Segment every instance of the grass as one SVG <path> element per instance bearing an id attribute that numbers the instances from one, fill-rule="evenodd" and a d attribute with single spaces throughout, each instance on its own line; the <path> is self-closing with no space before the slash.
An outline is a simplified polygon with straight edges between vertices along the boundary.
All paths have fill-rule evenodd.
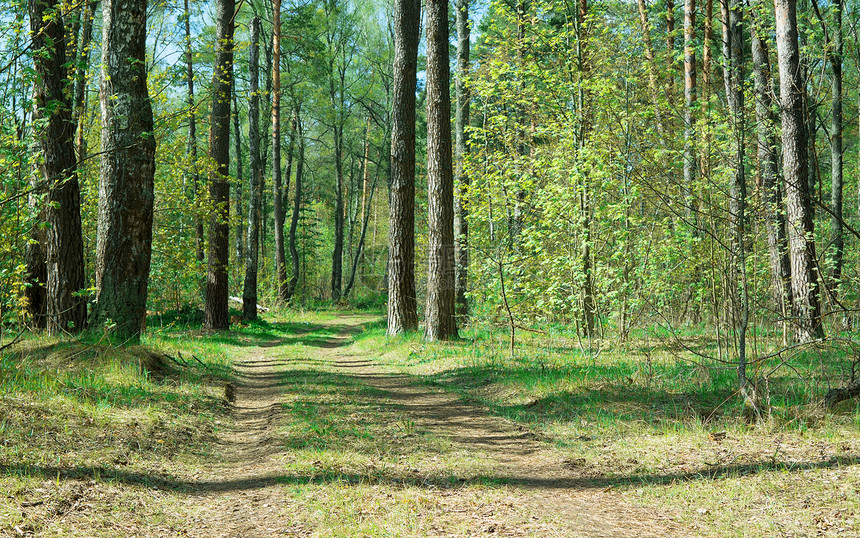
<path id="1" fill-rule="evenodd" d="M 497 477 L 482 454 L 466 450 L 410 414 L 403 404 L 335 367 L 320 352 L 341 329 L 343 312 L 322 311 L 273 315 L 229 332 L 206 335 L 193 311 L 151 319 L 142 348 L 115 348 L 95 340 L 72 341 L 43 337 L 25 339 L 0 358 L 0 536 L 21 534 L 85 536 L 179 535 L 190 522 L 206 517 L 200 505 L 187 502 L 192 483 L 221 457 L 215 440 L 234 420 L 224 403 L 224 382 L 234 381 L 233 365 L 262 349 L 284 369 L 276 384 L 284 405 L 270 441 L 282 456 L 275 480 L 284 496 L 276 511 L 295 535 L 378 536 L 469 535 L 527 528 L 539 536 L 552 527 L 551 519 L 533 520 L 518 491 Z M 847 403 L 836 413 L 825 412 L 818 402 L 828 388 L 843 384 L 854 364 L 848 349 L 808 349 L 755 364 L 753 372 L 768 374 L 769 413 L 755 425 L 742 421 L 733 368 L 715 361 L 701 361 L 686 350 L 716 356 L 716 343 L 700 334 L 684 335 L 684 346 L 645 331 L 628 343 L 589 350 L 563 328 L 553 328 L 548 335 L 522 333 L 516 357 L 508 356 L 505 331 L 486 326 L 470 328 L 457 343 L 425 343 L 417 334 L 388 338 L 379 316 L 342 348 L 343 354 L 374 360 L 385 375 L 405 375 L 417 384 L 447 391 L 531 431 L 561 453 L 565 474 L 575 476 L 587 491 L 612 491 L 652 513 L 669 513 L 686 527 L 706 536 L 860 535 L 860 442 L 857 437 L 860 414 L 856 403 Z M 772 342 L 762 335 L 757 342 L 761 355 Z"/>

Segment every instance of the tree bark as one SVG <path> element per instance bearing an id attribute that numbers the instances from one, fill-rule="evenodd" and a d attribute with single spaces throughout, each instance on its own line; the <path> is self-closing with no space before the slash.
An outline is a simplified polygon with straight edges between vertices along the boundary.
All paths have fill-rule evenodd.
<path id="1" fill-rule="evenodd" d="M 292 274 L 287 286 L 287 300 L 289 300 L 295 295 L 300 274 L 300 264 L 299 255 L 297 247 L 297 232 L 300 215 L 301 204 L 303 185 L 303 178 L 305 147 L 301 117 L 301 103 L 295 105 L 296 136 L 298 139 L 298 151 L 296 169 L 295 189 L 290 227 L 289 232 L 289 247 L 292 265 Z"/>
<path id="2" fill-rule="evenodd" d="M 685 99 L 684 120 L 685 124 L 684 139 L 684 182 L 687 216 L 689 221 L 694 224 L 697 220 L 697 211 L 693 196 L 696 166 L 695 157 L 695 135 L 696 131 L 694 109 L 696 101 L 696 74 L 695 41 L 696 36 L 695 21 L 696 0 L 685 0 L 684 11 L 684 59 Z"/>
<path id="3" fill-rule="evenodd" d="M 30 236 L 25 248 L 26 281 L 25 294 L 27 302 L 27 310 L 33 329 L 45 329 L 47 325 L 46 320 L 46 312 L 47 298 L 46 294 L 47 268 L 45 255 L 46 237 L 46 230 L 42 226 L 34 225 Z M 45 221 L 45 211 L 42 199 L 45 193 L 46 185 L 40 174 L 33 171 L 30 182 L 31 192 L 28 197 L 28 206 L 32 214 L 36 216 L 36 223 Z"/>
<path id="4" fill-rule="evenodd" d="M 782 122 L 783 166 L 786 185 L 787 228 L 791 267 L 792 301 L 792 316 L 795 327 L 794 333 L 797 342 L 805 342 L 823 336 L 817 276 L 814 267 L 815 259 L 814 230 L 811 215 L 811 203 L 807 178 L 807 136 L 802 94 L 805 86 L 800 67 L 796 11 L 796 0 L 775 0 L 776 32 L 780 85 L 780 98 Z"/>
<path id="5" fill-rule="evenodd" d="M 407 331 L 416 330 L 418 326 L 414 266 L 415 142 L 416 78 L 421 0 L 395 0 L 393 13 L 395 38 L 393 81 L 392 134 L 389 228 L 387 334 L 394 335 Z"/>
<path id="6" fill-rule="evenodd" d="M 754 91 L 756 98 L 756 117 L 757 157 L 759 168 L 761 190 L 764 202 L 764 215 L 767 233 L 773 295 L 777 311 L 783 319 L 787 316 L 791 305 L 790 268 L 785 232 L 785 219 L 782 207 L 782 191 L 777 180 L 779 170 L 778 143 L 775 130 L 776 120 L 773 113 L 773 104 L 771 96 L 773 92 L 766 36 L 766 29 L 761 27 L 763 18 L 754 16 L 753 23 L 755 27 L 751 37 L 752 55 L 754 75 Z"/>
<path id="7" fill-rule="evenodd" d="M 53 0 L 28 0 L 33 49 L 37 52 L 34 56 L 34 67 L 36 74 L 34 124 L 38 126 L 35 136 L 42 158 L 39 164 L 39 172 L 47 187 L 45 214 L 47 226 L 46 243 L 47 282 L 46 320 L 48 333 L 79 332 L 86 326 L 86 300 L 78 293 L 86 287 L 80 207 L 80 194 L 74 145 L 75 124 L 72 118 L 72 103 L 64 90 L 68 81 L 64 28 L 60 5 Z"/>
<path id="8" fill-rule="evenodd" d="M 187 94 L 188 118 L 188 139 L 186 147 L 186 156 L 190 162 L 193 196 L 194 207 L 200 207 L 202 197 L 198 164 L 196 133 L 196 106 L 194 94 L 194 83 L 193 56 L 191 44 L 190 18 L 191 14 L 188 0 L 184 0 L 185 51 Z M 205 259 L 204 246 L 205 245 L 203 220 L 198 209 L 195 218 L 196 258 L 200 263 Z"/>
<path id="9" fill-rule="evenodd" d="M 285 217 L 283 207 L 282 177 L 281 162 L 281 131 L 280 118 L 281 96 L 281 74 L 280 70 L 281 46 L 281 0 L 273 0 L 273 42 L 271 111 L 272 145 L 273 210 L 274 211 L 275 263 L 276 289 L 280 301 L 286 301 L 286 266 L 283 234 Z"/>
<path id="10" fill-rule="evenodd" d="M 236 172 L 234 192 L 234 206 L 237 217 L 236 227 L 234 232 L 235 250 L 235 258 L 239 264 L 243 263 L 245 257 L 243 241 L 244 225 L 241 218 L 244 212 L 243 207 L 243 184 L 244 180 L 243 173 L 243 163 L 241 147 L 240 124 L 238 100 L 234 85 L 232 92 L 233 108 L 233 129 L 235 134 L 234 141 L 234 156 L 236 168 Z"/>
<path id="11" fill-rule="evenodd" d="M 155 154 L 156 148 L 152 110 L 147 87 L 146 58 L 146 0 L 103 0 L 102 72 L 100 97 L 102 120 L 99 211 L 97 237 L 96 280 L 97 294 L 94 315 L 95 325 L 130 343 L 138 341 L 145 318 L 151 255 L 154 193 Z"/>
<path id="12" fill-rule="evenodd" d="M 457 315 L 461 322 L 467 319 L 469 314 L 469 303 L 467 298 L 469 265 L 468 214 L 466 203 L 469 185 L 469 178 L 464 172 L 464 162 L 468 149 L 468 135 L 465 130 L 470 120 L 470 96 L 465 80 L 469 72 L 470 53 L 469 0 L 456 0 L 457 64 L 457 75 L 455 83 L 456 102 L 455 121 L 455 147 L 456 157 L 455 182 L 458 188 L 454 209 L 455 245 L 455 291 Z"/>
<path id="13" fill-rule="evenodd" d="M 453 213 L 453 181 L 450 112 L 448 45 L 448 0 L 428 0 L 426 6 L 427 57 L 427 155 L 428 211 L 428 271 L 425 325 L 425 338 L 432 341 L 456 338 L 454 262 Z"/>
<path id="14" fill-rule="evenodd" d="M 261 176 L 259 118 L 259 48 L 260 18 L 255 16 L 251 21 L 250 28 L 249 73 L 249 91 L 250 95 L 248 117 L 248 125 L 250 179 L 248 207 L 248 220 L 245 256 L 245 272 L 243 290 L 243 321 L 248 322 L 257 320 L 259 243 L 260 225 Z"/>
<path id="15" fill-rule="evenodd" d="M 83 24 L 76 55 L 77 63 L 75 74 L 73 103 L 74 119 L 76 124 L 75 147 L 75 152 L 79 166 L 86 156 L 87 149 L 84 128 L 87 106 L 86 92 L 87 82 L 87 73 L 89 65 L 89 57 L 92 39 L 94 12 L 98 1 L 87 1 L 84 6 L 83 13 Z"/>
<path id="16" fill-rule="evenodd" d="M 664 129 L 657 80 L 657 70 L 655 57 L 650 30 L 651 26 L 648 18 L 647 7 L 644 0 L 637 0 L 644 46 L 645 57 L 648 64 L 648 80 L 649 88 L 654 107 L 656 126 L 659 134 L 663 135 Z"/>
<path id="17" fill-rule="evenodd" d="M 208 267 L 204 327 L 209 330 L 225 330 L 229 328 L 228 293 L 229 237 L 229 202 L 230 186 L 229 179 L 231 99 L 230 99 L 233 81 L 233 65 L 235 0 L 219 0 L 216 4 L 216 32 L 217 42 L 212 87 L 213 94 L 210 117 L 209 148 L 210 157 L 215 165 L 209 177 L 209 190 L 212 209 L 210 217 Z"/>
<path id="18" fill-rule="evenodd" d="M 843 134 L 842 71 L 843 41 L 842 18 L 843 4 L 842 0 L 834 0 L 832 8 L 833 12 L 833 32 L 829 58 L 831 67 L 832 89 L 832 107 L 830 141 L 831 148 L 831 235 L 832 251 L 831 255 L 832 271 L 830 276 L 832 292 L 835 294 L 842 277 L 844 257 L 843 208 Z"/>

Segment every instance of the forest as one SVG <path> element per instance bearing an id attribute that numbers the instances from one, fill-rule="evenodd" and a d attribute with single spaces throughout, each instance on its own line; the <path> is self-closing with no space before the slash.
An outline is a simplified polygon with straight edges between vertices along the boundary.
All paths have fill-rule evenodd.
<path id="1" fill-rule="evenodd" d="M 367 528 L 360 513 L 320 520 L 307 504 L 281 530 L 288 535 L 471 535 L 505 530 L 526 535 L 643 535 L 630 521 L 640 521 L 659 535 L 734 535 L 729 512 L 714 495 L 676 485 L 690 480 L 732 480 L 740 499 L 787 487 L 772 476 L 802 468 L 817 476 L 804 486 L 808 504 L 777 503 L 742 535 L 852 534 L 858 502 L 840 489 L 860 483 L 854 438 L 860 419 L 860 248 L 860 4 L 843 0 L 591 0 L 182 0 L 14 0 L 0 14 L 0 486 L 18 488 L 0 508 L 0 536 L 79 532 L 88 525 L 70 515 L 104 471 L 114 498 L 125 499 L 136 485 L 182 497 L 184 492 L 235 494 L 205 485 L 222 477 L 241 482 L 239 466 L 206 477 L 211 444 L 281 446 L 298 467 L 259 488 L 283 505 L 309 494 L 278 491 L 277 484 L 307 482 L 331 497 L 333 484 L 400 485 L 444 511 L 480 505 L 481 479 L 500 484 L 529 509 L 505 513 L 496 489 L 486 501 L 499 519 L 461 520 L 380 516 Z M 432 386 L 412 403 L 497 421 L 475 427 L 474 436 L 516 438 L 511 451 L 553 445 L 570 477 L 555 478 L 524 456 L 502 471 L 453 460 L 427 471 L 434 449 L 416 448 L 425 435 L 459 439 L 463 432 L 383 401 L 412 398 L 414 386 Z M 141 503 L 163 515 L 162 527 L 130 522 L 132 533 L 174 532 L 196 517 L 198 535 L 265 536 L 222 506 L 219 525 L 206 526 L 207 504 L 168 514 L 164 502 L 151 497 Z M 519 487 L 579 492 L 559 504 L 565 527 Z M 610 522 L 569 516 L 597 492 L 605 505 L 624 506 Z M 356 472 L 339 458 L 380 453 L 369 439 L 405 452 Z M 430 492 L 456 475 L 472 497 L 442 502 Z M 361 435 L 346 427 L 365 412 L 378 415 Z M 283 408 L 259 428 L 251 410 Z M 186 468 L 164 471 L 163 459 L 182 458 Z M 266 384 L 292 387 L 277 398 L 264 390 Z M 666 519 L 653 519 L 653 507 L 673 505 Z M 235 448 L 232 457 L 254 461 L 256 452 Z M 693 459 L 681 464 L 669 437 Z M 32 497 L 44 481 L 53 501 Z M 505 451 L 498 446 L 483 454 L 489 462 Z M 261 522 L 273 516 L 254 503 Z M 106 525 L 105 537 L 126 532 Z M 267 458 L 272 474 L 285 467 Z"/>

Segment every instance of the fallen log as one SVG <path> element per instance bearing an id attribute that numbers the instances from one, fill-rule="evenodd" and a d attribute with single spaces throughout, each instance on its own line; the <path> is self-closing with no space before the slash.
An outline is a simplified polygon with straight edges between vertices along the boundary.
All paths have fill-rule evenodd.
<path id="1" fill-rule="evenodd" d="M 839 403 L 843 401 L 851 399 L 860 395 L 860 382 L 856 382 L 846 387 L 835 388 L 828 391 L 825 396 L 824 399 L 825 406 L 829 409 L 831 409 Z"/>

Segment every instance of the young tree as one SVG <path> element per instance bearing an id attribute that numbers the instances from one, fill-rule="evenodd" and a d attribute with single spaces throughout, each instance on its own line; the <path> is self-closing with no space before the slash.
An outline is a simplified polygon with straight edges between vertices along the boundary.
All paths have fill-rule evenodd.
<path id="1" fill-rule="evenodd" d="M 39 170 L 47 189 L 45 212 L 47 227 L 46 255 L 47 327 L 49 333 L 80 332 L 86 323 L 86 303 L 80 292 L 85 286 L 83 245 L 80 206 L 80 192 L 76 169 L 77 163 L 74 147 L 75 124 L 72 120 L 72 105 L 65 90 L 68 80 L 63 18 L 60 5 L 53 0 L 29 0 L 30 25 L 33 37 L 34 67 L 36 72 L 34 120 L 39 127 L 36 133 L 36 139 L 42 155 Z"/>
<path id="2" fill-rule="evenodd" d="M 816 260 L 809 188 L 807 177 L 808 164 L 806 123 L 804 119 L 803 96 L 805 85 L 800 67 L 800 57 L 796 9 L 796 0 L 775 0 L 776 26 L 776 38 L 779 68 L 784 180 L 786 185 L 787 229 L 791 268 L 792 312 L 795 340 L 805 342 L 823 336 L 819 298 L 818 280 L 813 266 Z"/>
<path id="3" fill-rule="evenodd" d="M 231 90 L 233 81 L 233 67 L 235 0 L 218 0 L 216 7 L 216 53 L 212 84 L 212 101 L 210 118 L 209 153 L 216 167 L 210 172 L 209 183 L 210 200 L 213 205 L 210 219 L 208 269 L 204 327 L 210 330 L 224 330 L 229 328 L 228 295 L 229 228 L 229 202 L 230 184 L 228 180 L 230 155 Z"/>
<path id="4" fill-rule="evenodd" d="M 137 341 L 145 318 L 152 244 L 155 156 L 156 143 L 153 131 L 153 116 L 147 88 L 146 55 L 146 0 L 103 0 L 102 72 L 100 93 L 102 132 L 96 270 L 97 295 L 93 318 L 96 326 L 103 327 L 122 339 L 131 342 Z"/>
<path id="5" fill-rule="evenodd" d="M 392 137 L 390 191 L 388 274 L 388 334 L 393 335 L 418 328 L 414 267 L 415 138 L 415 117 L 417 60 L 421 4 L 420 0 L 395 0 L 393 16 L 395 39 L 393 78 Z"/>
<path id="6" fill-rule="evenodd" d="M 284 231 L 285 214 L 283 208 L 283 201 L 285 197 L 283 191 L 281 161 L 281 123 L 280 119 L 281 105 L 281 0 L 273 0 L 273 10 L 272 47 L 273 51 L 272 72 L 271 114 L 272 136 L 272 161 L 273 195 L 275 250 L 275 266 L 276 288 L 279 299 L 283 301 L 288 300 L 286 289 L 287 280 L 283 230 Z"/>
<path id="7" fill-rule="evenodd" d="M 260 204 L 262 194 L 260 158 L 259 113 L 259 47 L 260 19 L 256 16 L 251 20 L 250 29 L 249 68 L 250 96 L 248 119 L 248 131 L 250 162 L 250 189 L 248 203 L 248 214 L 247 237 L 245 255 L 245 274 L 243 290 L 243 320 L 247 322 L 257 320 L 259 238 Z"/>
<path id="8" fill-rule="evenodd" d="M 452 167 L 448 46 L 448 0 L 428 0 L 426 7 L 427 57 L 427 170 L 429 223 L 427 296 L 425 320 L 425 338 L 429 340 L 445 340 L 457 337 L 455 309 L 453 213 L 453 172 Z"/>
<path id="9" fill-rule="evenodd" d="M 197 165 L 196 118 L 196 106 L 194 94 L 194 81 L 193 58 L 190 24 L 191 13 L 188 0 L 184 0 L 185 51 L 188 119 L 188 141 L 186 147 L 186 155 L 192 167 L 191 171 L 193 198 L 195 205 L 199 203 L 201 197 L 200 186 L 200 175 Z M 204 227 L 202 219 L 199 214 L 195 218 L 196 252 L 197 260 L 201 262 L 205 259 L 204 246 Z"/>
<path id="10" fill-rule="evenodd" d="M 298 150 L 295 181 L 295 189 L 290 227 L 289 232 L 289 248 L 291 257 L 292 269 L 292 274 L 287 286 L 287 299 L 289 300 L 294 294 L 296 290 L 300 273 L 299 255 L 297 245 L 297 233 L 301 208 L 301 202 L 303 186 L 303 179 L 305 155 L 305 142 L 301 114 L 301 102 L 296 102 L 294 113 L 296 121 L 296 136 L 298 139 Z"/>

